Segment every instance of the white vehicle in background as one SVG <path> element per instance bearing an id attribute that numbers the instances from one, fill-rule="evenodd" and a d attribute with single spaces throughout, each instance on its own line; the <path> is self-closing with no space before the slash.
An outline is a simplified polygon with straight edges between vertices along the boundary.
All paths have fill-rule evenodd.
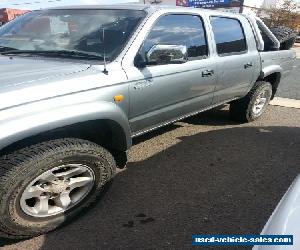
<path id="1" fill-rule="evenodd" d="M 271 216 L 262 231 L 260 235 L 293 235 L 293 241 L 294 241 L 292 246 L 283 246 L 285 245 L 277 246 L 255 246 L 252 250 L 283 250 L 287 249 L 292 250 L 300 250 L 300 174 L 298 176 L 289 188 L 279 203 Z"/>

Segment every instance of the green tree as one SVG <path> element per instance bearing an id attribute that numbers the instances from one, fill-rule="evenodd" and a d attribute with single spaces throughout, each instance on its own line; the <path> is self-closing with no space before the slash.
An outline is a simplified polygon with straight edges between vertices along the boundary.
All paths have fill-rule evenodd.
<path id="1" fill-rule="evenodd" d="M 267 11 L 267 17 L 263 18 L 266 24 L 271 27 L 280 26 L 284 26 L 289 27 L 293 29 L 298 29 L 300 24 L 300 14 L 297 10 L 298 6 L 297 7 L 297 2 L 294 0 L 283 0 L 281 4 L 276 9 L 275 7 L 268 10 Z"/>

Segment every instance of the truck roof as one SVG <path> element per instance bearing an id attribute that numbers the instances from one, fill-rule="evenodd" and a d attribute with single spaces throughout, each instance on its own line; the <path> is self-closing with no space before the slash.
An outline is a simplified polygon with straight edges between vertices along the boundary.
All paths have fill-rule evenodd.
<path id="1" fill-rule="evenodd" d="M 63 6 L 48 8 L 51 9 L 112 9 L 137 10 L 144 10 L 152 7 L 151 5 L 137 4 L 115 4 L 113 5 L 79 5 Z"/>
<path id="2" fill-rule="evenodd" d="M 80 5 L 64 6 L 49 8 L 50 9 L 101 9 L 105 9 L 126 10 L 143 10 L 151 13 L 156 11 L 159 10 L 165 9 L 170 10 L 176 10 L 180 9 L 185 11 L 186 12 L 193 11 L 195 13 L 195 8 L 190 7 L 186 7 L 167 5 L 159 5 L 139 4 L 115 4 L 113 5 Z M 234 13 L 223 12 L 214 10 L 210 10 L 201 8 L 197 8 L 196 10 L 199 12 L 206 12 L 225 15 L 238 15 Z"/>

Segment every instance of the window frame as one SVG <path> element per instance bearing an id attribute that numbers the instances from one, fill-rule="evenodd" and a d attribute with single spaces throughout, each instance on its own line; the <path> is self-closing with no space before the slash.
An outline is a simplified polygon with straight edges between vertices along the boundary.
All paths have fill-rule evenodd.
<path id="1" fill-rule="evenodd" d="M 197 59 L 189 60 L 186 62 L 200 61 L 208 59 L 211 57 L 210 43 L 208 37 L 208 33 L 209 29 L 204 19 L 201 15 L 197 13 L 183 12 L 169 12 L 161 15 L 155 20 L 151 26 L 151 27 L 145 36 L 134 58 L 139 55 L 142 48 L 146 40 L 153 29 L 160 19 L 166 16 L 176 15 L 193 16 L 194 16 L 200 19 L 203 25 L 202 26 L 204 31 L 204 35 L 207 46 L 207 54 L 206 56 L 202 56 L 202 58 Z M 160 66 L 164 66 L 162 65 L 147 65 L 147 67 Z M 164 64 L 167 65 L 173 65 L 171 64 Z"/>
<path id="2" fill-rule="evenodd" d="M 247 54 L 249 51 L 249 49 L 247 37 L 245 33 L 245 31 L 241 21 L 238 18 L 229 16 L 217 15 L 211 15 L 210 17 L 209 15 L 209 20 L 211 28 L 211 30 L 214 41 L 216 48 L 216 55 L 220 57 L 224 57 L 228 56 L 237 55 Z M 219 54 L 218 51 L 217 45 L 216 38 L 214 31 L 213 32 L 212 18 L 225 18 L 235 20 L 239 22 L 245 41 L 246 49 L 242 51 L 238 52 L 232 52 Z"/>

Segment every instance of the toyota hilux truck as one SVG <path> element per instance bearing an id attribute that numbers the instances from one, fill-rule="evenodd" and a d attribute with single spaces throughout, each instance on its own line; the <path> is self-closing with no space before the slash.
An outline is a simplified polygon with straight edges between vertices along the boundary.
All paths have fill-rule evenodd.
<path id="1" fill-rule="evenodd" d="M 243 122 L 251 122 L 261 117 L 276 92 L 281 79 L 290 73 L 295 57 L 294 50 L 281 50 L 279 41 L 260 19 L 249 15 L 235 14 L 191 8 L 138 5 L 76 6 L 38 10 L 24 15 L 0 28 L 0 233 L 3 238 L 26 238 L 43 234 L 55 229 L 76 217 L 96 200 L 115 175 L 117 167 L 124 167 L 133 138 L 163 126 L 229 102 L 231 118 Z"/>

